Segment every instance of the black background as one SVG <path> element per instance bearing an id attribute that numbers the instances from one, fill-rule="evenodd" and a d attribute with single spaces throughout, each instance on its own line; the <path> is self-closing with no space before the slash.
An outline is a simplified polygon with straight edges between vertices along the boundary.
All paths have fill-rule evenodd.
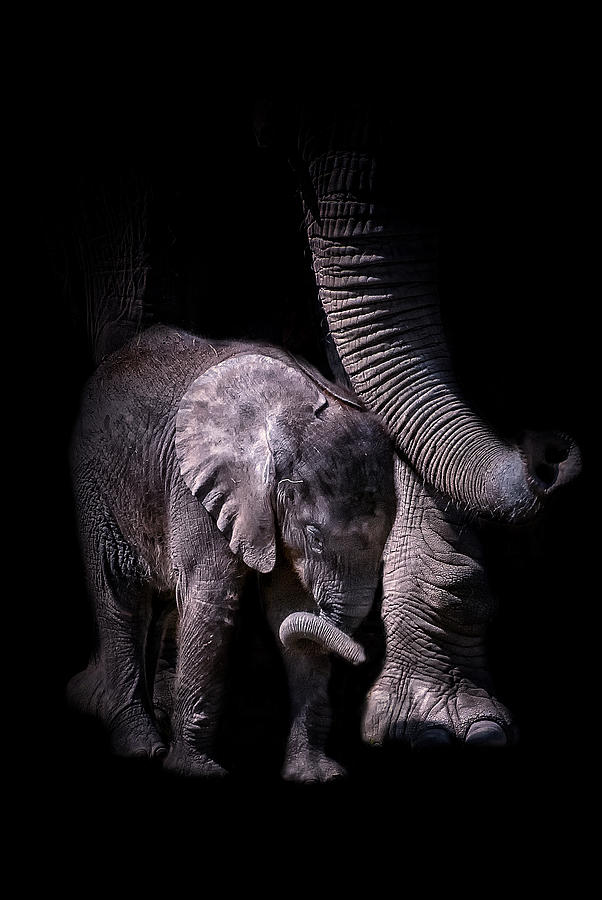
<path id="1" fill-rule="evenodd" d="M 595 718 L 589 686 L 594 653 L 589 509 L 592 504 L 592 361 L 587 339 L 595 327 L 592 132 L 587 69 L 552 55 L 499 56 L 485 69 L 486 51 L 473 64 L 431 73 L 431 81 L 387 73 L 387 92 L 398 106 L 398 132 L 407 151 L 397 188 L 402 203 L 406 173 L 413 202 L 423 196 L 425 213 L 441 225 L 441 294 L 444 317 L 458 376 L 469 401 L 500 431 L 510 434 L 522 426 L 559 428 L 574 435 L 583 452 L 584 472 L 577 483 L 556 497 L 536 525 L 511 531 L 491 526 L 485 532 L 491 582 L 500 607 L 490 638 L 490 656 L 498 695 L 514 712 L 522 737 L 517 747 L 503 751 L 413 755 L 403 748 L 363 749 L 353 737 L 353 709 L 350 719 L 351 742 L 340 748 L 352 775 L 342 784 L 306 788 L 280 783 L 278 776 L 285 697 L 273 674 L 273 651 L 263 639 L 250 599 L 238 648 L 229 750 L 235 776 L 225 786 L 183 782 L 152 768 L 110 759 L 100 734 L 69 715 L 62 704 L 65 681 L 85 663 L 89 633 L 71 504 L 65 451 L 88 363 L 60 281 L 60 252 L 76 186 L 140 172 L 155 188 L 155 276 L 151 268 L 149 287 L 160 292 L 158 273 L 177 269 L 183 306 L 198 297 L 199 329 L 206 334 L 248 334 L 304 342 L 312 287 L 294 175 L 277 147 L 257 148 L 252 129 L 254 102 L 268 90 L 286 108 L 295 99 L 276 67 L 258 79 L 224 50 L 221 67 L 165 64 L 161 55 L 149 53 L 142 64 L 132 64 L 123 48 L 111 57 L 78 58 L 37 79 L 23 117 L 23 187 L 29 234 L 21 243 L 27 258 L 23 326 L 36 331 L 38 377 L 26 408 L 34 436 L 29 442 L 35 497 L 27 510 L 22 551 L 26 585 L 36 584 L 18 635 L 34 628 L 39 639 L 24 702 L 30 777 L 38 785 L 37 803 L 66 804 L 70 830 L 131 803 L 159 821 L 197 804 L 216 828 L 252 822 L 252 811 L 267 805 L 278 819 L 300 811 L 348 811 L 376 827 L 392 809 L 449 823 L 460 808 L 476 810 L 473 821 L 488 823 L 504 810 L 522 817 L 556 815 L 560 804 L 588 797 L 591 732 Z M 341 83 L 321 67 L 319 80 L 306 75 L 312 90 L 331 90 L 334 104 Z M 379 83 L 364 85 L 366 104 Z"/>

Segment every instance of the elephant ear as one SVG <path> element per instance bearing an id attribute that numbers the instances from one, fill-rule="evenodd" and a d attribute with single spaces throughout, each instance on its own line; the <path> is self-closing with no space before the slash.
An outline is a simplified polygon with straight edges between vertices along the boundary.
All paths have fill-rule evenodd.
<path id="1" fill-rule="evenodd" d="M 347 388 L 329 381 L 313 366 L 301 357 L 294 357 L 290 354 L 296 365 L 299 368 L 323 391 L 348 405 L 361 410 L 366 408 L 351 388 Z"/>
<path id="2" fill-rule="evenodd" d="M 176 417 L 175 447 L 181 474 L 187 486 L 216 521 L 219 530 L 227 537 L 231 551 L 240 556 L 248 566 L 262 573 L 272 571 L 276 560 L 275 521 L 272 500 L 275 487 L 275 466 L 267 436 L 268 417 L 285 413 L 296 416 L 323 406 L 326 400 L 302 374 L 280 360 L 255 353 L 244 353 L 217 363 L 194 380 L 181 400 Z"/>

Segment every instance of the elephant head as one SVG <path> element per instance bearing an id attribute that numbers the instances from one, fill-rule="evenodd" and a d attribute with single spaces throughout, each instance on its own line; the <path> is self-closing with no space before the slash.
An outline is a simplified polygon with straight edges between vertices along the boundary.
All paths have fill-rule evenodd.
<path id="1" fill-rule="evenodd" d="M 572 479 L 580 469 L 580 451 L 567 434 L 529 434 L 521 444 L 501 439 L 467 404 L 455 380 L 441 317 L 438 292 L 438 233 L 427 213 L 418 208 L 415 195 L 429 178 L 414 177 L 422 164 L 412 144 L 422 145 L 410 126 L 389 128 L 396 104 L 349 104 L 337 97 L 337 104 L 301 101 L 295 113 L 298 118 L 289 134 L 288 154 L 298 173 L 314 273 L 329 332 L 330 365 L 337 380 L 351 385 L 359 398 L 381 418 L 400 455 L 426 483 L 470 511 L 513 522 L 533 515 L 552 492 Z M 261 118 L 257 132 L 261 144 L 263 135 Z M 411 186 L 414 179 L 422 183 L 418 191 Z"/>
<path id="2" fill-rule="evenodd" d="M 256 353 L 243 353 L 215 364 L 193 381 L 180 403 L 176 423 L 176 452 L 183 480 L 215 520 L 233 552 L 259 573 L 269 573 L 280 559 L 286 558 L 317 605 L 315 612 L 297 611 L 283 621 L 279 636 L 286 646 L 309 640 L 355 664 L 364 660 L 363 650 L 350 636 L 371 607 L 377 586 L 381 556 L 395 513 L 392 447 L 376 416 L 363 408 L 351 394 L 328 383 L 307 364 Z"/>

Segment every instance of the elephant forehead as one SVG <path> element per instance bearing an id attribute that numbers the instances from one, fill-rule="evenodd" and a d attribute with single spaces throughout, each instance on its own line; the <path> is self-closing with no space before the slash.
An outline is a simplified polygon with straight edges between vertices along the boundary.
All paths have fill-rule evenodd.
<path id="1" fill-rule="evenodd" d="M 363 510 L 372 512 L 376 504 L 387 497 L 393 489 L 393 481 L 385 460 L 355 454 L 350 446 L 345 453 L 344 448 L 339 452 L 335 452 L 329 446 L 321 457 L 307 460 L 305 465 L 299 469 L 309 484 L 309 493 L 317 498 L 323 497 L 328 498 L 337 508 Z"/>

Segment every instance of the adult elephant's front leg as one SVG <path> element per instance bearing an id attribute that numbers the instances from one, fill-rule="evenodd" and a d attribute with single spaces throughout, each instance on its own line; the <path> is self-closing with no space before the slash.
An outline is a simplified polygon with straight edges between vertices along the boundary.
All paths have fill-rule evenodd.
<path id="1" fill-rule="evenodd" d="M 197 568 L 181 574 L 178 604 L 180 612 L 178 635 L 178 649 L 171 722 L 172 741 L 165 767 L 177 774 L 210 777 L 225 775 L 225 771 L 215 759 L 215 738 L 220 718 L 225 685 L 228 647 L 239 599 L 236 577 L 224 564 L 223 573 L 212 575 Z"/>
<path id="2" fill-rule="evenodd" d="M 464 515 L 426 488 L 401 460 L 396 461 L 396 488 L 398 495 L 398 514 L 384 554 L 382 617 L 385 631 L 386 652 L 383 668 L 368 697 L 363 718 L 363 738 L 374 744 L 391 738 L 408 741 L 415 746 L 449 743 L 456 738 L 470 743 L 505 744 L 513 732 L 509 711 L 494 696 L 484 648 L 487 627 L 495 608 L 485 574 L 479 538 Z"/>

